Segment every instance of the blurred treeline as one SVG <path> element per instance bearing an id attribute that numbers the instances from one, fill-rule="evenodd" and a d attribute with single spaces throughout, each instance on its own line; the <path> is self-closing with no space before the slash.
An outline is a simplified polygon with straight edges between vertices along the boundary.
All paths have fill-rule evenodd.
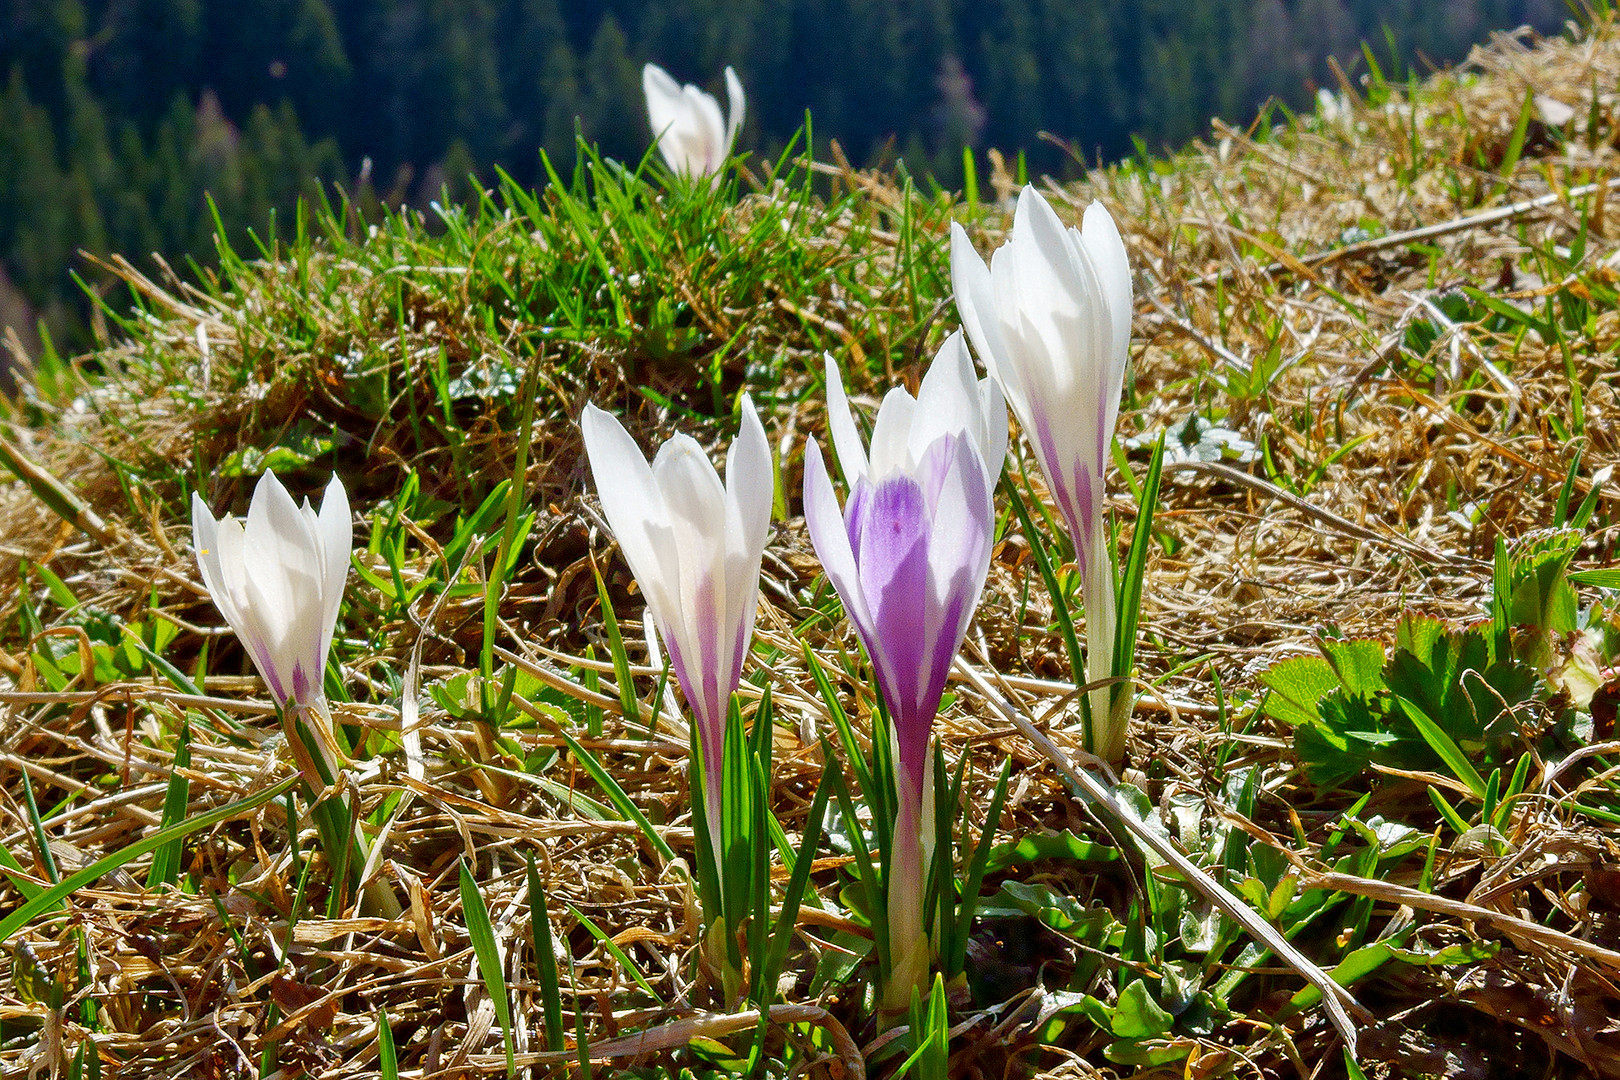
<path id="1" fill-rule="evenodd" d="M 1158 148 L 1196 136 L 1214 114 L 1245 122 L 1269 96 L 1302 106 L 1316 83 L 1330 84 L 1327 55 L 1355 71 L 1366 39 L 1388 72 L 1459 59 L 1490 31 L 1527 23 L 1553 31 L 1567 12 L 1562 0 L 0 0 L 0 325 L 17 329 L 29 351 L 39 348 L 31 329 L 41 317 L 63 349 L 87 345 L 89 307 L 68 274 L 75 269 L 96 281 L 77 251 L 208 262 L 214 223 L 205 191 L 236 241 L 327 183 L 389 205 L 464 193 L 469 172 L 488 177 L 497 162 L 523 181 L 539 178 L 539 146 L 562 168 L 571 163 L 576 128 L 615 158 L 638 160 L 648 140 L 638 72 L 648 59 L 714 89 L 725 64 L 735 65 L 749 92 L 743 148 L 777 151 L 812 111 L 819 150 L 835 137 L 856 163 L 902 155 L 913 171 L 958 183 L 962 145 L 1027 151 L 1032 170 L 1062 172 L 1075 166 L 1037 133 L 1060 135 L 1093 159 L 1130 153 L 1133 135 Z"/>

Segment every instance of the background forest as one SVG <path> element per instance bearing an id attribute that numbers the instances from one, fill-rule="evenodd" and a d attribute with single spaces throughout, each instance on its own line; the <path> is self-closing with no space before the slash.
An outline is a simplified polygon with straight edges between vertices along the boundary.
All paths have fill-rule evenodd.
<path id="1" fill-rule="evenodd" d="M 223 228 L 238 241 L 326 183 L 391 206 L 465 193 L 467 175 L 490 176 L 496 163 L 527 183 L 541 172 L 537 146 L 566 168 L 577 129 L 611 156 L 636 161 L 649 141 L 638 73 L 648 59 L 712 88 L 726 63 L 736 66 L 750 97 L 741 148 L 780 149 L 811 111 L 819 147 L 835 137 L 856 163 L 894 156 L 950 185 L 959 178 L 962 145 L 1027 151 L 1032 170 L 1061 172 L 1074 164 L 1038 134 L 1053 132 L 1093 159 L 1129 153 L 1136 136 L 1155 148 L 1200 134 L 1213 114 L 1244 121 L 1269 97 L 1297 108 L 1328 75 L 1330 54 L 1353 71 L 1369 39 L 1387 74 L 1460 59 L 1492 30 L 1527 24 L 1553 31 L 1568 12 L 1561 0 L 804 0 L 14 0 L 0 0 L 0 325 L 14 328 L 25 351 L 38 353 L 40 322 L 64 352 L 88 344 L 90 309 L 71 272 L 99 281 L 79 251 L 208 262 L 215 204 Z"/>

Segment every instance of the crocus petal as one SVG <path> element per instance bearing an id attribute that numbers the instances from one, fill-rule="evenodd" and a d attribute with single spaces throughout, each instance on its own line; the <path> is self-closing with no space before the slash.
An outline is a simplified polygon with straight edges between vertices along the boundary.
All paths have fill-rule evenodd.
<path id="1" fill-rule="evenodd" d="M 743 544 L 746 550 L 762 553 L 768 536 L 775 484 L 771 453 L 762 424 L 750 396 L 744 393 L 741 404 L 742 419 L 737 436 L 728 452 L 726 470 L 726 490 L 728 501 L 738 507 L 744 530 Z"/>
<path id="2" fill-rule="evenodd" d="M 819 448 L 814 441 L 808 441 L 805 448 L 803 497 L 805 522 L 815 551 L 825 573 L 839 595 L 845 610 L 864 640 L 875 636 L 875 628 L 862 586 L 853 547 Z"/>
<path id="3" fill-rule="evenodd" d="M 342 594 L 350 563 L 353 546 L 353 524 L 345 488 L 334 473 L 323 495 L 318 518 L 318 527 L 324 559 L 322 632 L 319 654 L 323 665 L 329 650 L 341 606 Z"/>
<path id="4" fill-rule="evenodd" d="M 946 339 L 920 384 L 915 413 L 908 438 L 908 457 L 918 463 L 929 446 L 943 435 L 964 431 L 981 449 L 981 456 L 987 455 L 986 425 L 972 363 L 962 336 L 958 330 Z"/>
<path id="5" fill-rule="evenodd" d="M 730 686 L 722 686 L 722 679 L 729 679 L 730 650 L 724 625 L 727 606 L 724 560 L 727 513 L 725 489 L 702 448 L 691 437 L 678 433 L 663 444 L 653 462 L 652 474 L 668 510 L 678 579 L 678 608 L 658 613 L 662 622 L 683 628 L 677 635 L 688 681 L 682 683 L 710 737 L 718 741 Z"/>
<path id="6" fill-rule="evenodd" d="M 663 138 L 678 121 L 683 114 L 682 91 L 680 84 L 658 65 L 649 63 L 643 68 L 643 88 L 648 108 L 651 131 L 672 168 L 676 168 L 676 163 L 669 160 L 669 154 L 663 145 Z"/>
<path id="7" fill-rule="evenodd" d="M 678 607 L 673 591 L 675 578 L 668 513 L 649 466 L 636 444 L 615 417 L 588 403 L 580 419 L 588 458 L 604 513 L 623 554 L 648 603 L 657 612 Z"/>
<path id="8" fill-rule="evenodd" d="M 317 660 L 320 646 L 320 622 L 325 616 L 320 600 L 320 583 L 325 570 L 310 523 L 275 476 L 267 471 L 256 486 L 244 527 L 246 604 L 261 627 L 278 677 L 293 697 L 304 704 L 321 683 Z"/>
<path id="9" fill-rule="evenodd" d="M 827 414 L 829 428 L 841 472 L 847 486 L 853 488 L 857 479 L 868 475 L 869 465 L 865 449 L 854 422 L 852 412 L 843 385 L 841 373 L 835 359 L 828 352 L 825 356 L 825 380 L 828 399 Z"/>
<path id="10" fill-rule="evenodd" d="M 728 65 L 724 72 L 728 96 L 729 114 L 725 139 L 726 153 L 730 153 L 735 144 L 736 135 L 743 125 L 746 113 L 746 100 L 743 86 L 733 67 Z"/>
<path id="11" fill-rule="evenodd" d="M 893 696 L 889 706 L 898 713 L 915 713 L 915 695 L 908 686 L 921 672 L 929 586 L 929 556 L 930 525 L 924 493 L 918 481 L 904 473 L 895 473 L 875 484 L 854 547 L 862 593 L 872 614 L 876 640 L 866 642 L 875 662 L 888 669 L 889 678 L 883 681 Z"/>
<path id="12" fill-rule="evenodd" d="M 909 470 L 912 463 L 910 452 L 910 435 L 916 413 L 916 402 L 903 388 L 895 387 L 886 394 L 880 406 L 871 441 L 869 463 L 871 478 L 878 483 L 894 470 Z"/>
<path id="13" fill-rule="evenodd" d="M 725 159 L 725 120 L 714 97 L 689 83 L 684 89 L 685 107 L 690 118 L 693 141 L 689 151 L 694 174 L 707 176 L 717 172 Z"/>
<path id="14" fill-rule="evenodd" d="M 1113 218 L 1099 202 L 1093 202 L 1085 209 L 1080 237 L 1084 248 L 1093 261 L 1102 288 L 1105 308 L 1111 317 L 1110 359 L 1121 360 L 1128 354 L 1133 304 L 1133 291 L 1128 256 L 1122 239 Z"/>
<path id="15" fill-rule="evenodd" d="M 979 386 L 982 413 L 985 418 L 985 442 L 981 449 L 986 468 L 986 474 L 993 485 L 1001 475 L 1008 447 L 1009 427 L 1006 404 L 1000 384 L 994 379 L 988 377 L 980 381 Z"/>
<path id="16" fill-rule="evenodd" d="M 1006 397 L 1020 417 L 1025 415 L 1022 377 L 1016 367 L 1007 363 L 1010 351 L 1001 328 L 991 269 L 979 256 L 961 224 L 952 222 L 952 281 L 954 294 L 967 336 L 992 377 L 1000 384 Z"/>

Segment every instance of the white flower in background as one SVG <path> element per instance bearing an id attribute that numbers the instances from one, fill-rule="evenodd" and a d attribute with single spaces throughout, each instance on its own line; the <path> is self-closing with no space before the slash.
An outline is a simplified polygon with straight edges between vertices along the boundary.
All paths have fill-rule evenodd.
<path id="1" fill-rule="evenodd" d="M 714 97 L 692 84 L 683 86 L 656 64 L 648 63 L 643 69 L 643 85 L 652 133 L 657 146 L 672 172 L 690 178 L 715 177 L 716 184 L 745 116 L 745 94 L 734 69 L 728 66 L 725 71 L 730 113 L 729 120 L 722 117 L 719 105 Z"/>
<path id="2" fill-rule="evenodd" d="M 1086 619 L 1088 679 L 1094 681 L 1111 677 L 1117 616 L 1105 510 L 1104 473 L 1109 461 L 1128 355 L 1133 303 L 1127 252 L 1113 220 L 1099 202 L 1086 208 L 1081 229 L 1065 228 L 1045 199 L 1028 185 L 1020 193 L 1011 235 L 985 265 L 959 224 L 952 225 L 952 274 L 955 296 L 967 334 L 1022 425 L 1073 539 L 1082 576 Z M 1093 722 L 1107 735 L 1091 750 L 1113 762 L 1124 755 L 1124 722 L 1109 719 L 1110 688 L 1092 691 Z"/>
<path id="3" fill-rule="evenodd" d="M 300 508 L 273 474 L 266 471 L 257 485 L 245 520 L 227 514 L 217 522 L 199 494 L 193 493 L 193 543 L 203 581 L 215 604 L 242 643 L 278 705 L 326 709 L 322 681 L 351 556 L 352 522 L 345 489 L 334 473 L 318 514 L 307 499 Z"/>

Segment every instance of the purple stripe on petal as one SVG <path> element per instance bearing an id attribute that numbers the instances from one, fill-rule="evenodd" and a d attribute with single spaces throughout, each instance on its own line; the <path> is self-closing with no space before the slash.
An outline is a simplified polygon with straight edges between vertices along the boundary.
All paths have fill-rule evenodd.
<path id="1" fill-rule="evenodd" d="M 719 799 L 718 779 L 720 775 L 723 750 L 723 727 L 713 721 L 693 684 L 690 667 L 682 651 L 680 639 L 661 626 L 660 633 L 670 660 L 670 665 L 690 705 L 697 713 L 703 758 L 702 764 L 706 790 L 711 801 Z"/>
<path id="2" fill-rule="evenodd" d="M 846 530 L 852 548 L 858 553 L 860 549 L 860 538 L 871 500 L 873 486 L 865 477 L 856 480 L 843 509 Z"/>
<path id="3" fill-rule="evenodd" d="M 928 532 L 927 509 L 922 488 L 910 477 L 897 472 L 874 487 L 857 536 L 856 555 L 862 589 L 873 620 L 877 640 L 866 643 L 876 665 L 887 703 L 897 723 L 914 717 L 917 681 L 921 676 L 928 595 Z"/>

